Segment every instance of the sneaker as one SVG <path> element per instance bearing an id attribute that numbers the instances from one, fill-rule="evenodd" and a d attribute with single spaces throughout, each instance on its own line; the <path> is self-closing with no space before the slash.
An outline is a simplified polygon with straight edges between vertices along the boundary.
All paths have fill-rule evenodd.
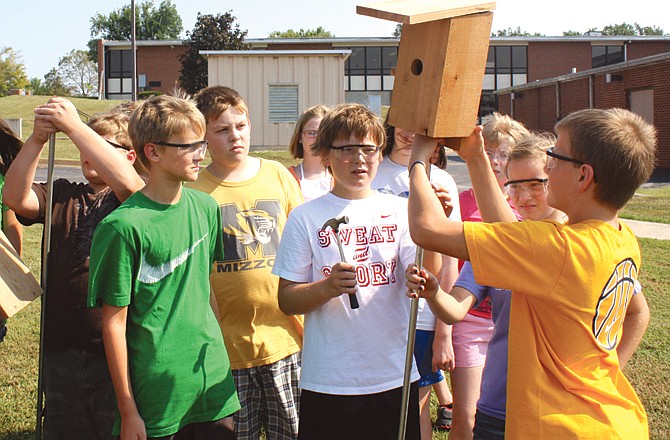
<path id="1" fill-rule="evenodd" d="M 434 429 L 441 431 L 449 431 L 451 427 L 452 421 L 452 412 L 453 404 L 446 405 L 442 405 L 438 407 L 436 420 L 434 424 Z"/>

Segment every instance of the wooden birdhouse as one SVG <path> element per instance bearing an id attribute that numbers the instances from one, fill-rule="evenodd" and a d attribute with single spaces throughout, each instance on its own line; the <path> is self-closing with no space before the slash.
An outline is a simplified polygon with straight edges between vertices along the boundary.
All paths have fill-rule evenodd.
<path id="1" fill-rule="evenodd" d="M 3 232 L 0 230 L 0 319 L 4 319 L 12 316 L 35 299 L 42 293 L 42 289 L 33 276 L 28 268 L 20 259 L 18 255 Z"/>
<path id="2" fill-rule="evenodd" d="M 403 23 L 389 117 L 389 124 L 434 138 L 461 138 L 469 135 L 476 123 L 487 57 L 493 13 L 495 2 L 483 3 L 479 0 L 388 0 L 357 7 L 356 13 Z"/>

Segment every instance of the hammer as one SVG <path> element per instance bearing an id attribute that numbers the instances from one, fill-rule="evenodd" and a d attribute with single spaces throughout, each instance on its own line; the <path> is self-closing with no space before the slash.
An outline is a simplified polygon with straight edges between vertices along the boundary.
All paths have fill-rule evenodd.
<path id="1" fill-rule="evenodd" d="M 335 237 L 336 242 L 338 246 L 341 262 L 346 263 L 346 261 L 343 250 L 339 235 L 339 228 L 340 224 L 347 224 L 349 220 L 347 216 L 343 214 L 343 216 L 336 217 L 328 220 L 323 224 L 321 230 L 324 231 L 329 227 L 331 228 Z M 351 309 L 355 309 L 359 308 L 359 304 L 357 298 L 355 294 L 349 294 L 349 300 Z"/>

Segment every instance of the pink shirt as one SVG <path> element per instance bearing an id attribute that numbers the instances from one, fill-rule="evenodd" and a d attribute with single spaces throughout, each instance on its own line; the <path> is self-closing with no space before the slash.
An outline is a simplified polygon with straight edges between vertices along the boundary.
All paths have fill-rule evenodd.
<path id="1" fill-rule="evenodd" d="M 477 205 L 473 189 L 471 188 L 464 191 L 459 194 L 459 199 L 461 211 L 461 221 L 482 222 L 481 214 Z M 488 297 L 483 301 L 481 301 L 477 307 L 468 311 L 472 315 L 481 317 L 491 319 L 491 307 L 490 298 Z M 510 198 L 506 198 L 511 207 L 515 215 L 520 222 L 523 218 L 515 209 Z M 459 273 L 464 262 L 459 259 Z"/>

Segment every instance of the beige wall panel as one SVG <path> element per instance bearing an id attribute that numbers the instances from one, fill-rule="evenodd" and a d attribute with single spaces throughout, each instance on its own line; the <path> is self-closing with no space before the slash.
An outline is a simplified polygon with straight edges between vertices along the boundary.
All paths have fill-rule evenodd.
<path id="1" fill-rule="evenodd" d="M 224 85 L 232 88 L 239 92 L 245 100 L 249 108 L 252 127 L 251 145 L 258 146 L 287 147 L 294 129 L 294 123 L 269 123 L 269 84 L 298 84 L 298 113 L 313 105 L 324 104 L 331 106 L 344 102 L 344 58 L 340 56 L 307 56 L 298 54 L 294 56 L 260 55 L 237 56 L 233 55 L 210 55 L 208 71 L 209 75 L 209 85 Z"/>

